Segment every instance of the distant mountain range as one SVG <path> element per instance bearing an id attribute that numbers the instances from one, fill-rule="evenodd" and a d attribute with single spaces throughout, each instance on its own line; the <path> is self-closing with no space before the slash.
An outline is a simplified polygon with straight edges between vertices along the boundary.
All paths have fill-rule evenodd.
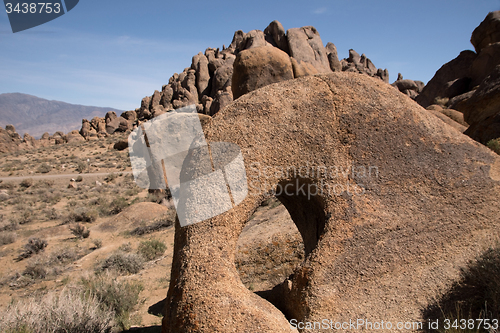
<path id="1" fill-rule="evenodd" d="M 103 117 L 109 111 L 115 111 L 118 115 L 123 111 L 111 108 L 77 105 L 59 101 L 49 100 L 26 94 L 18 93 L 5 93 L 0 95 L 0 126 L 4 128 L 6 125 L 11 124 L 15 126 L 17 132 L 22 136 L 27 133 L 38 139 L 45 132 L 52 134 L 57 131 L 67 132 L 81 128 L 82 119 L 91 119 L 96 116 Z"/>

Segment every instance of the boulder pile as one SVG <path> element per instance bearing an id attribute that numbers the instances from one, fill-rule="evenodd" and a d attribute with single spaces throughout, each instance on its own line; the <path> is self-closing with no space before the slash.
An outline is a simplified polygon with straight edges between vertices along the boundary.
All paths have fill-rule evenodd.
<path id="1" fill-rule="evenodd" d="M 324 46 L 319 33 L 313 26 L 285 30 L 280 22 L 273 21 L 263 30 L 253 30 L 247 33 L 240 30 L 236 31 L 230 44 L 222 49 L 207 48 L 204 53 L 199 53 L 192 58 L 191 67 L 185 68 L 182 73 L 173 75 L 161 91 L 155 91 L 153 95 L 143 98 L 140 109 L 136 109 L 138 121 L 147 120 L 162 114 L 169 110 L 195 104 L 198 112 L 211 116 L 217 113 L 235 99 L 249 92 L 269 84 L 320 73 L 329 73 L 337 71 L 345 71 L 362 73 L 388 82 L 388 71 L 376 68 L 364 54 L 359 56 L 354 50 L 350 50 L 348 59 L 339 60 L 335 45 L 331 43 Z"/>

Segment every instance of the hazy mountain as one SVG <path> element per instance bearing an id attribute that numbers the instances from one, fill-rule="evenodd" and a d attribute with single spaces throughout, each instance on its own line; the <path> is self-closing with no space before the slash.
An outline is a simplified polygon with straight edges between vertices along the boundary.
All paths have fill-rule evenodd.
<path id="1" fill-rule="evenodd" d="M 57 131 L 62 131 L 66 133 L 72 130 L 81 129 L 81 121 L 84 118 L 89 120 L 95 116 L 103 117 L 109 111 L 115 111 L 118 115 L 123 111 L 110 108 L 78 105 L 57 101 L 44 99 L 31 95 L 19 93 L 5 93 L 0 95 L 0 126 L 4 127 L 8 124 L 14 125 L 17 132 L 22 136 L 25 132 L 37 138 L 45 132 L 52 134 Z"/>

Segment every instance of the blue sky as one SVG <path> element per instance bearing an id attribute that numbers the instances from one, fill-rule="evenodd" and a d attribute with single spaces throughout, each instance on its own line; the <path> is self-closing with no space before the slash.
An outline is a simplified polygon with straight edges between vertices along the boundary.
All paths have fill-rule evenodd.
<path id="1" fill-rule="evenodd" d="M 230 43 L 235 30 L 249 31 L 255 29 L 263 30 L 273 20 L 279 20 L 286 29 L 310 25 L 315 26 L 320 33 L 323 43 L 332 42 L 336 45 L 341 59 L 347 57 L 350 48 L 367 55 L 377 67 L 389 69 L 391 83 L 395 80 L 399 71 L 407 78 L 428 82 L 440 66 L 454 58 L 464 49 L 474 49 L 469 41 L 473 29 L 482 21 L 489 11 L 500 10 L 500 0 L 480 0 L 386 1 L 362 0 L 256 1 L 236 2 L 232 1 L 106 0 L 80 0 L 79 4 L 71 11 L 55 20 L 34 28 L 13 34 L 5 10 L 0 13 L 0 93 L 19 92 L 70 103 L 108 107 L 129 110 L 139 107 L 141 99 L 168 82 L 169 76 L 190 66 L 192 56 L 209 47 L 221 47 Z"/>

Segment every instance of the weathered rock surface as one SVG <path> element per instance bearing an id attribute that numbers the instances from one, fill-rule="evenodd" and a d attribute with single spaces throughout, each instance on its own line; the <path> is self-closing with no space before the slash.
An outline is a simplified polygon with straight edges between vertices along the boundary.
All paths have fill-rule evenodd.
<path id="1" fill-rule="evenodd" d="M 308 26 L 300 28 L 292 28 L 287 31 L 287 36 L 290 53 L 290 56 L 296 59 L 299 64 L 303 62 L 310 64 L 320 73 L 326 73 L 331 72 L 330 66 L 325 48 L 323 44 L 318 31 L 313 26 Z"/>
<path id="2" fill-rule="evenodd" d="M 471 81 L 469 86 L 472 88 L 478 85 L 494 70 L 496 66 L 500 64 L 500 42 L 485 46 L 477 56 L 471 65 L 469 76 Z"/>
<path id="3" fill-rule="evenodd" d="M 279 21 L 275 20 L 268 25 L 264 31 L 265 36 L 267 41 L 272 45 L 277 47 L 286 53 L 289 54 L 288 40 L 287 39 L 285 30 L 282 25 Z"/>
<path id="4" fill-rule="evenodd" d="M 469 76 L 469 70 L 477 56 L 473 51 L 462 51 L 458 57 L 443 65 L 436 73 L 423 89 L 420 95 L 415 100 L 424 108 L 434 103 L 436 97 L 447 98 L 451 98 L 466 92 L 468 87 L 468 83 L 464 84 Z"/>
<path id="5" fill-rule="evenodd" d="M 478 141 L 485 144 L 492 139 L 500 138 L 500 64 L 481 84 L 474 92 L 471 97 L 464 102 L 460 104 L 461 110 L 464 114 L 464 120 L 472 126 L 465 133 Z"/>
<path id="6" fill-rule="evenodd" d="M 237 56 L 234 65 L 234 73 L 231 86 L 234 100 L 249 92 L 272 83 L 288 80 L 294 78 L 290 57 L 284 52 L 277 48 L 269 47 L 259 47 L 242 51 Z"/>
<path id="7" fill-rule="evenodd" d="M 84 137 L 80 135 L 79 131 L 75 130 L 74 130 L 70 132 L 65 136 L 66 138 L 66 142 L 69 143 L 74 142 L 78 142 L 85 141 L 85 139 Z"/>
<path id="8" fill-rule="evenodd" d="M 164 113 L 172 109 L 177 109 L 192 104 L 197 105 L 198 112 L 210 115 L 217 113 L 223 106 L 232 101 L 232 95 L 227 88 L 236 89 L 232 84 L 233 79 L 241 83 L 241 77 L 257 77 L 247 84 L 255 88 L 244 90 L 249 91 L 273 82 L 289 79 L 289 75 L 278 74 L 271 79 L 269 73 L 275 70 L 265 66 L 263 61 L 258 65 L 253 66 L 255 73 L 250 73 L 248 68 L 241 73 L 234 73 L 236 58 L 245 51 L 255 49 L 268 48 L 268 54 L 278 54 L 282 52 L 291 58 L 286 62 L 291 64 L 294 78 L 327 72 L 353 69 L 361 73 L 380 78 L 387 83 L 389 79 L 389 74 L 387 70 L 377 69 L 365 55 L 359 56 L 355 65 L 350 63 L 346 60 L 339 61 L 335 45 L 331 43 L 324 46 L 317 30 L 310 26 L 289 29 L 286 33 L 280 22 L 272 21 L 264 31 L 252 30 L 247 33 L 239 30 L 234 33 L 232 41 L 228 47 L 221 49 L 207 48 L 204 53 L 199 53 L 192 58 L 191 66 L 179 74 L 175 73 L 163 87 L 161 91 L 155 91 L 154 95 L 143 98 L 140 108 L 135 111 L 139 121 L 145 121 Z M 118 125 L 115 120 L 110 127 L 107 121 L 108 130 L 115 131 Z M 241 95 L 236 93 L 236 98 Z M 268 74 L 263 75 L 267 70 Z M 237 65 L 241 65 L 240 60 Z"/>
<path id="9" fill-rule="evenodd" d="M 244 95 L 226 107 L 203 128 L 208 142 L 231 142 L 240 146 L 246 168 L 249 193 L 242 203 L 227 212 L 202 222 L 182 228 L 176 223 L 175 248 L 165 316 L 163 320 L 163 332 L 292 332 L 287 317 L 302 321 L 320 321 L 325 318 L 342 322 L 354 318 L 398 322 L 422 320 L 422 310 L 456 281 L 460 275 L 460 268 L 495 241 L 499 235 L 500 156 L 452 128 L 384 82 L 359 74 L 333 73 L 328 75 L 309 76 L 267 86 Z M 285 205 L 303 237 L 306 258 L 290 277 L 271 291 L 273 305 L 244 287 L 235 267 L 235 249 L 238 237 L 251 215 L 272 190 L 277 190 L 277 197 Z M 267 171 L 281 168 L 303 169 L 298 175 Z M 320 167 L 341 168 L 349 174 L 344 176 L 341 171 L 326 176 Z"/>
<path id="10" fill-rule="evenodd" d="M 476 52 L 479 53 L 487 46 L 494 43 L 500 42 L 500 11 L 496 11 L 494 12 L 490 12 L 483 21 L 473 32 L 471 38 L 471 43 L 475 48 Z"/>
<path id="11" fill-rule="evenodd" d="M 7 125 L 5 129 L 0 127 L 0 153 L 4 153 L 11 152 L 18 150 L 22 140 L 18 133 L 15 131 L 15 127 L 12 125 Z"/>
<path id="12" fill-rule="evenodd" d="M 333 43 L 329 42 L 326 44 L 325 49 L 327 53 L 327 57 L 329 62 L 330 68 L 333 72 L 342 70 L 342 66 L 338 58 L 338 55 L 336 47 Z"/>

